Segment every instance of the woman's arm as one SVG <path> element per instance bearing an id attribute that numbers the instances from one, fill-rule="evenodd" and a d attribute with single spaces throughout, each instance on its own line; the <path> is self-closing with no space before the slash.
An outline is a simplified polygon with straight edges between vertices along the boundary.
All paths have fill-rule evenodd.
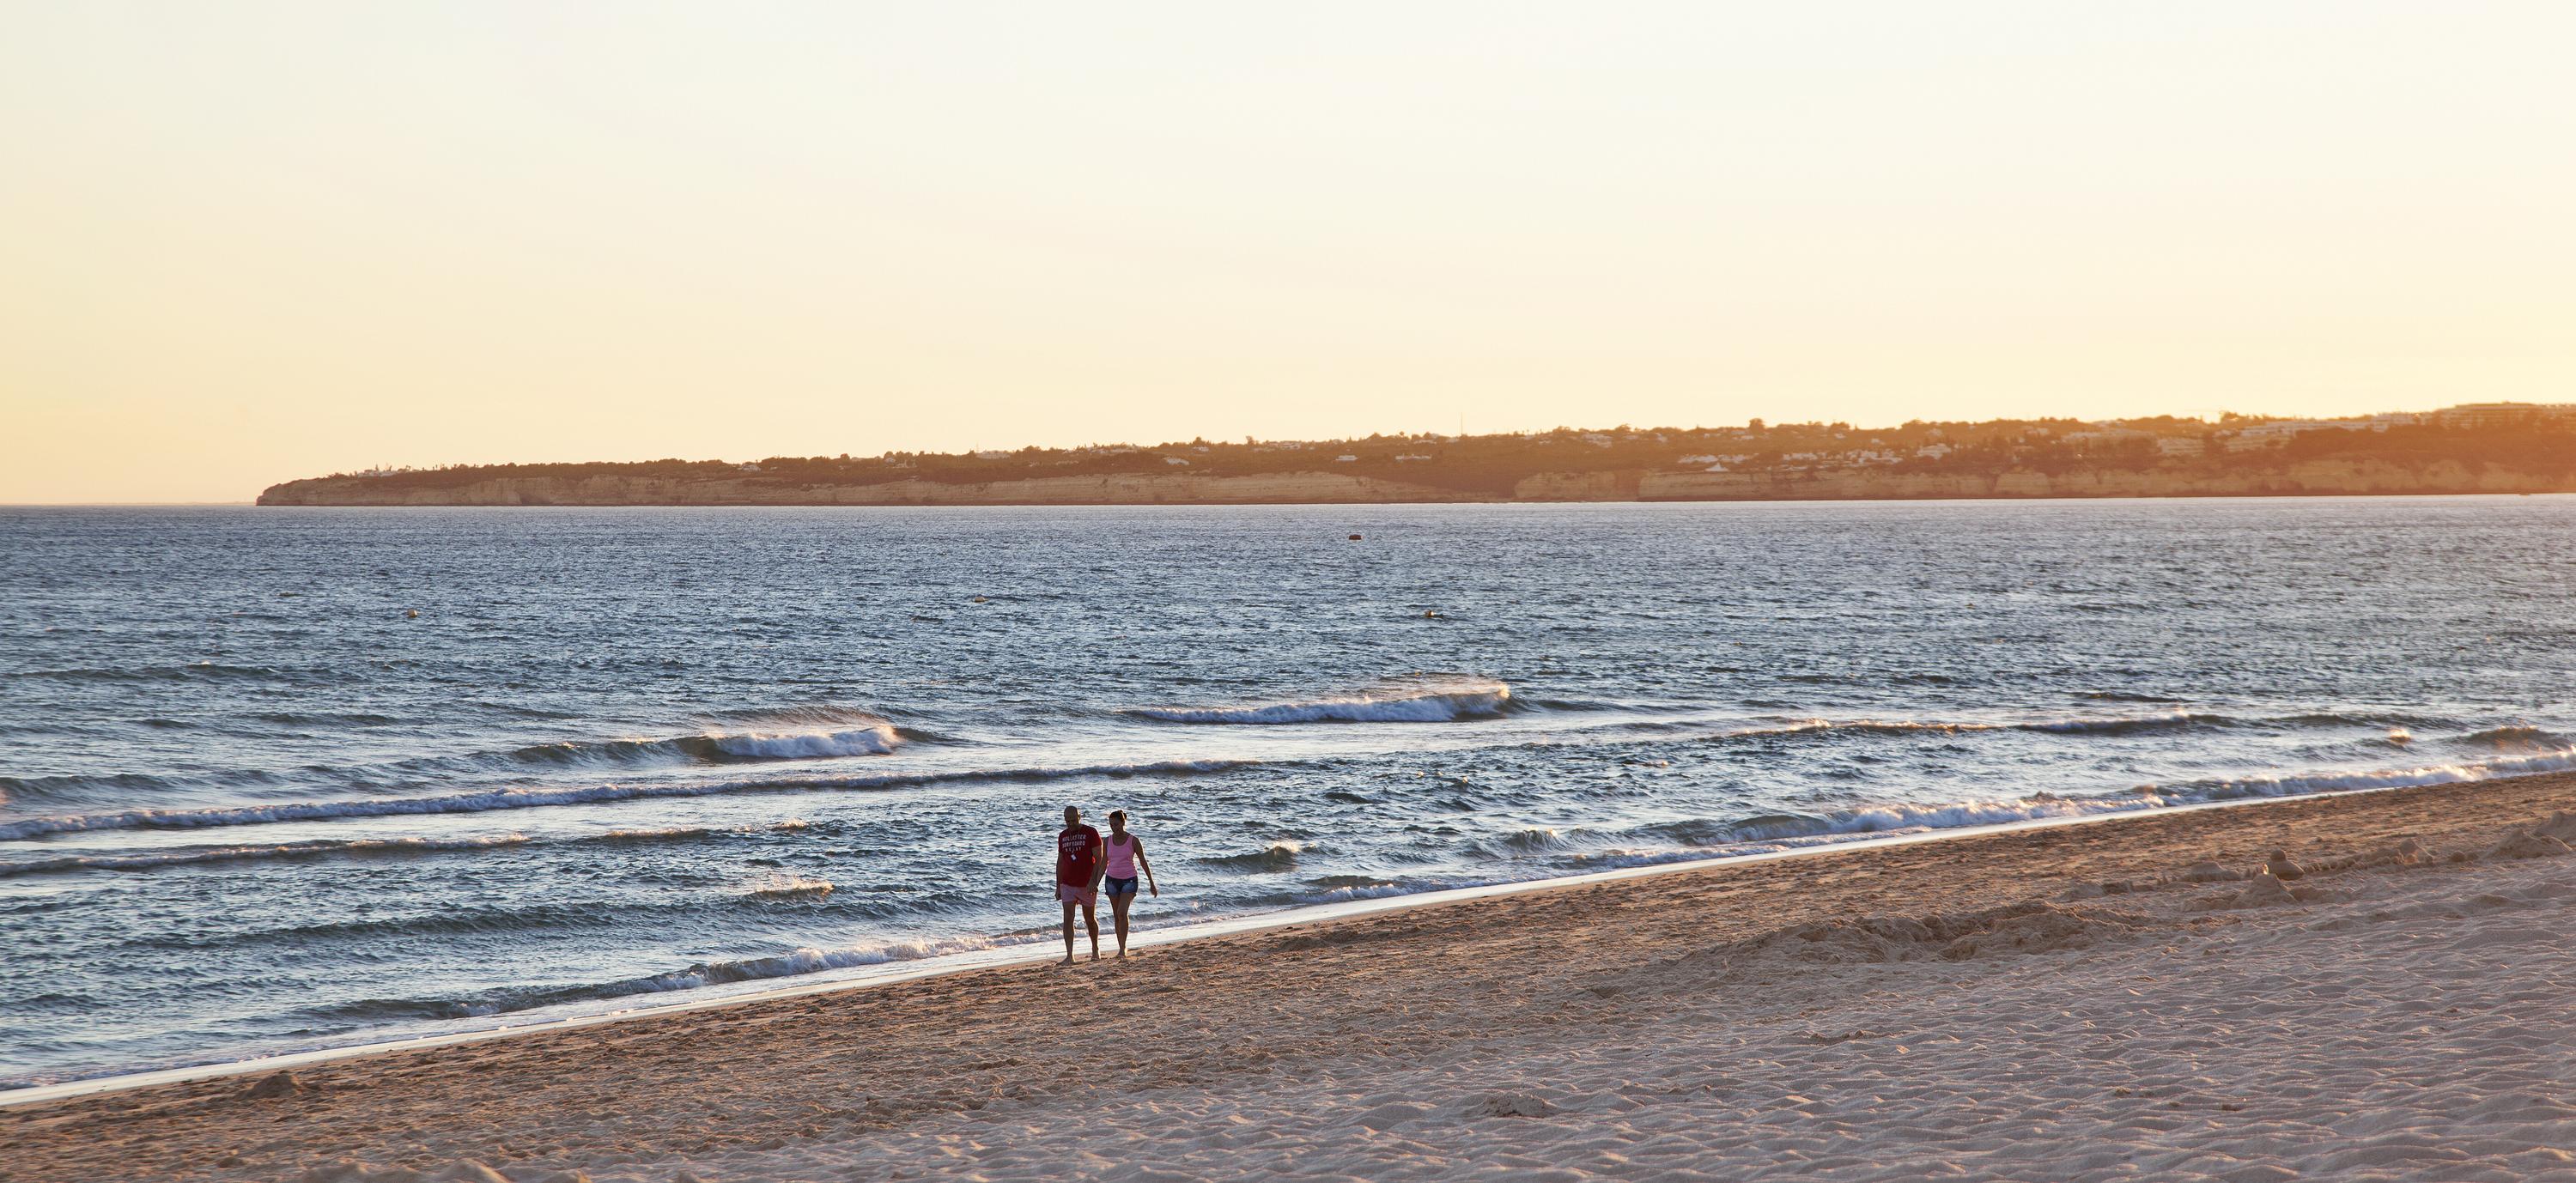
<path id="1" fill-rule="evenodd" d="M 1131 834 L 1130 839 L 1133 844 L 1135 857 L 1138 867 L 1143 871 L 1150 891 L 1154 896 L 1159 897 L 1159 887 L 1155 884 L 1152 870 L 1145 854 L 1145 849 L 1141 839 Z"/>

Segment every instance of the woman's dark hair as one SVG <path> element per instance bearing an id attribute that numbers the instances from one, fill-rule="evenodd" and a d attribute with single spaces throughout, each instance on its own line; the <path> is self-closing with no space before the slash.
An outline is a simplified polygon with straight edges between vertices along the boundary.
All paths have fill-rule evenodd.
<path id="1" fill-rule="evenodd" d="M 1126 819 L 1127 815 L 1123 809 L 1114 809 L 1107 815 L 1109 820 L 1116 823 L 1123 823 Z"/>

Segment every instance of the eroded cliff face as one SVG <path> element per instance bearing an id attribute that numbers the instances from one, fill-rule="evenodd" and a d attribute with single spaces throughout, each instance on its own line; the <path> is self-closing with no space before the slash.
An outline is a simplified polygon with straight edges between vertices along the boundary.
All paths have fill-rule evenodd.
<path id="1" fill-rule="evenodd" d="M 913 480 L 871 485 L 802 485 L 762 479 L 683 480 L 621 476 L 500 478 L 444 489 L 404 489 L 361 478 L 322 478 L 275 485 L 258 498 L 261 505 L 346 506 L 1337 504 L 1503 501 L 1546 502 L 1938 499 L 2576 492 L 2576 481 L 2487 466 L 2476 470 L 2450 461 L 2411 467 L 2375 461 L 2315 461 L 2274 468 L 2226 472 L 2100 469 L 2062 473 L 1930 474 L 1856 470 L 1823 474 L 1689 473 L 1642 471 L 1537 474 L 1519 481 L 1508 497 L 1338 473 L 1316 472 L 1239 476 L 1124 474 L 951 484 Z"/>

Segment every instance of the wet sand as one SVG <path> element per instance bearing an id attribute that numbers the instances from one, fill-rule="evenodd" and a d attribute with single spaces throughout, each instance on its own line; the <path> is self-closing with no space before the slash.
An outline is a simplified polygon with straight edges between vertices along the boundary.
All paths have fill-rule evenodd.
<path id="1" fill-rule="evenodd" d="M 308 1066 L 286 1077 L 209 1079 L 0 1110 L 0 1179 L 651 1180 L 962 1178 L 2030 1178 L 2576 1179 L 2576 1079 L 2561 1069 L 2576 1042 L 2576 858 L 2563 857 L 2576 823 L 2576 774 L 2176 812 L 1684 871 L 1161 946 L 1116 963 L 1015 967 Z M 2296 879 L 2263 874 L 2271 851 L 2286 851 Z"/>

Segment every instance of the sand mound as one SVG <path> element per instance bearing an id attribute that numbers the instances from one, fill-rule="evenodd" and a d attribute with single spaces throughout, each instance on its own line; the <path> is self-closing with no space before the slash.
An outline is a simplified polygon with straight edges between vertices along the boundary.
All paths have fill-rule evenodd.
<path id="1" fill-rule="evenodd" d="M 2430 860 L 2430 852 L 2416 838 L 2408 837 L 2393 845 L 2380 847 L 2358 858 L 2354 864 L 2359 867 L 2370 868 L 2389 866 L 2407 867 L 2420 865 Z"/>
<path id="2" fill-rule="evenodd" d="M 2553 838 L 2576 847 L 2576 813 L 2562 810 L 2553 812 L 2548 819 L 2534 828 L 2531 832 L 2538 836 Z"/>
<path id="3" fill-rule="evenodd" d="M 1877 964 L 1931 960 L 1963 961 L 2091 948 L 2106 941 L 2120 940 L 2153 923 L 2144 917 L 2112 910 L 2082 909 L 2035 901 L 1995 908 L 1909 917 L 1858 917 L 1798 925 L 1711 948 L 1588 987 L 1595 995 L 1614 996 L 1639 987 L 1684 987 L 1697 982 L 1724 978 L 1770 960 L 1815 965 Z"/>
<path id="4" fill-rule="evenodd" d="M 2570 853 L 2571 846 L 2565 841 L 2536 830 L 2515 835 L 2488 849 L 2482 856 L 2489 859 L 2522 859 L 2548 857 Z"/>
<path id="5" fill-rule="evenodd" d="M 2246 873 L 2228 868 L 2216 862 L 2203 862 L 2194 865 L 2183 873 L 2182 880 L 2191 883 L 2206 883 L 2236 881 L 2247 878 Z"/>
<path id="6" fill-rule="evenodd" d="M 2237 897 L 2237 904 L 2241 907 L 2278 905 L 2298 902 L 2292 891 L 2280 877 L 2267 874 L 2255 877 Z"/>
<path id="7" fill-rule="evenodd" d="M 263 1078 L 243 1091 L 244 1095 L 254 1099 L 272 1099 L 296 1096 L 302 1093 L 306 1086 L 289 1071 L 280 1071 Z"/>
<path id="8" fill-rule="evenodd" d="M 1313 933 L 1289 936 L 1273 942 L 1270 947 L 1273 951 L 1290 952 L 1349 945 L 1370 939 L 1366 932 L 1354 926 L 1340 926 Z"/>
<path id="9" fill-rule="evenodd" d="M 1557 1107 L 1537 1096 L 1519 1092 L 1498 1092 L 1487 1095 L 1470 1108 L 1471 1115 L 1487 1117 L 1544 1117 L 1558 1112 Z"/>

